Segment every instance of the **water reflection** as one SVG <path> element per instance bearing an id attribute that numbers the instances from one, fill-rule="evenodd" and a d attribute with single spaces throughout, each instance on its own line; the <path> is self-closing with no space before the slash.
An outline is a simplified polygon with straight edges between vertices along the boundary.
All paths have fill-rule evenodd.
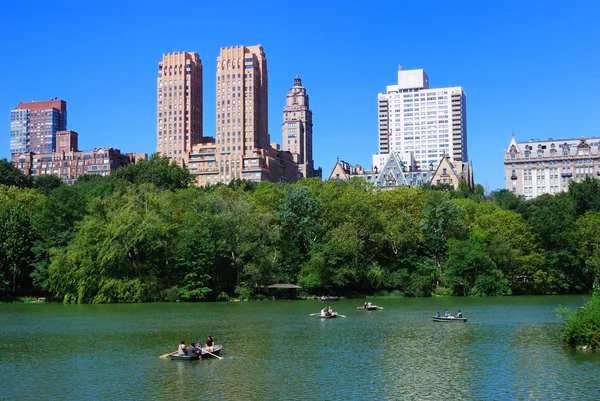
<path id="1" fill-rule="evenodd" d="M 323 319 L 307 316 L 321 309 L 320 303 L 311 301 L 285 302 L 78 306 L 46 305 L 0 305 L 3 321 L 0 330 L 0 399 L 217 399 L 230 400 L 383 399 L 449 400 L 552 399 L 575 400 L 593 399 L 600 391 L 596 375 L 600 361 L 599 353 L 583 353 L 563 346 L 559 339 L 555 305 L 579 305 L 580 297 L 515 297 L 486 299 L 443 298 L 392 300 L 377 300 L 386 310 L 369 312 L 356 310 L 357 301 L 345 300 L 334 305 L 347 318 Z M 214 334 L 216 342 L 224 345 L 222 360 L 172 361 L 157 356 L 175 349 L 180 340 L 205 338 L 208 333 Z M 462 309 L 469 321 L 465 324 L 433 323 L 429 318 L 434 311 Z"/>

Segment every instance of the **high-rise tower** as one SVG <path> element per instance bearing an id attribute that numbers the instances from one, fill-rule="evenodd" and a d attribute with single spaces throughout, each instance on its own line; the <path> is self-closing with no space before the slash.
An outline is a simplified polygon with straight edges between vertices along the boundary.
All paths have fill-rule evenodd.
<path id="1" fill-rule="evenodd" d="M 290 153 L 281 150 L 277 144 L 271 144 L 268 129 L 268 92 L 267 59 L 262 45 L 221 48 L 217 60 L 216 83 L 216 138 L 205 137 L 194 146 L 184 166 L 197 176 L 198 185 L 211 185 L 217 183 L 227 183 L 236 179 L 253 181 L 292 182 L 297 180 L 299 173 Z"/>
<path id="2" fill-rule="evenodd" d="M 192 146 L 200 142 L 203 135 L 203 107 L 202 64 L 197 52 L 176 52 L 164 54 L 162 60 L 158 65 L 157 92 L 157 152 L 180 164 L 184 162 L 187 154 L 191 151 Z"/>
<path id="3" fill-rule="evenodd" d="M 288 93 L 283 113 L 282 138 L 282 148 L 287 151 L 291 152 L 295 161 L 304 177 L 315 177 L 315 174 L 312 149 L 313 149 L 312 136 L 313 132 L 312 113 L 309 106 L 309 97 L 305 89 L 302 85 L 300 77 L 296 76 L 293 86 Z"/>
<path id="4" fill-rule="evenodd" d="M 466 96 L 460 86 L 441 88 L 430 88 L 428 75 L 421 69 L 413 70 L 403 70 L 399 66 L 398 77 L 398 84 L 387 86 L 386 92 L 378 94 L 379 146 L 379 154 L 374 156 L 373 161 L 374 166 L 381 168 L 386 159 L 385 155 L 393 152 L 412 153 L 420 169 L 437 166 L 443 156 L 448 156 L 452 162 L 467 162 Z"/>
<path id="5" fill-rule="evenodd" d="M 261 45 L 247 47 L 243 46 L 221 48 L 217 59 L 216 114 L 216 145 L 223 151 L 245 154 L 251 153 L 257 148 L 267 148 L 270 143 L 270 137 L 268 133 L 268 90 L 267 61 L 265 53 Z"/>
<path id="6" fill-rule="evenodd" d="M 10 151 L 12 155 L 19 153 L 33 152 L 38 153 L 52 153 L 56 148 L 56 132 L 66 130 L 67 118 L 66 102 L 62 100 L 55 99 L 47 101 L 38 101 L 19 103 L 16 109 L 11 110 L 10 137 Z"/>

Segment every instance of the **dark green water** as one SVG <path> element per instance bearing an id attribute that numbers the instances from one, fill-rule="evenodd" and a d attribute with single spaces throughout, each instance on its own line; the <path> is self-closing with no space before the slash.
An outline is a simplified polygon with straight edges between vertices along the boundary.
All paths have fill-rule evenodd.
<path id="1" fill-rule="evenodd" d="M 521 297 L 480 299 L 446 298 L 376 300 L 385 310 L 369 312 L 355 309 L 363 300 L 344 300 L 330 304 L 347 317 L 323 320 L 308 316 L 323 307 L 319 301 L 277 301 L 230 303 L 108 305 L 0 304 L 0 400 L 139 400 L 143 399 L 302 400 L 583 400 L 600 398 L 600 353 L 577 351 L 563 346 L 558 337 L 560 321 L 554 314 L 558 304 L 575 309 L 585 298 L 579 297 Z M 175 349 L 179 341 L 204 340 L 210 332 L 223 347 L 223 359 L 183 362 L 160 359 L 159 355 Z M 465 324 L 432 323 L 429 317 L 447 308 L 454 312 L 461 308 L 469 321 Z"/>

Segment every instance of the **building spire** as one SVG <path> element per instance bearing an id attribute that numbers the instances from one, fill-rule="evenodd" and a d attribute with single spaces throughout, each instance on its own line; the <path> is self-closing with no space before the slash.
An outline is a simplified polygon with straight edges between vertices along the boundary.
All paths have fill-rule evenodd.
<path id="1" fill-rule="evenodd" d="M 294 86 L 297 87 L 295 86 L 299 86 L 301 87 L 302 85 L 301 80 L 298 74 L 294 80 Z"/>

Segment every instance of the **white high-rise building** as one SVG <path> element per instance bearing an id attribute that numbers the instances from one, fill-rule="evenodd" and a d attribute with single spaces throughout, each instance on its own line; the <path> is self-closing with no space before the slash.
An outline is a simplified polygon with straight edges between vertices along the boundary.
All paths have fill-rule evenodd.
<path id="1" fill-rule="evenodd" d="M 381 169 L 389 153 L 412 153 L 420 169 L 435 168 L 443 157 L 448 156 L 452 162 L 467 162 L 466 96 L 461 87 L 429 88 L 429 78 L 423 69 L 411 70 L 403 70 L 399 65 L 398 84 L 387 86 L 386 93 L 378 93 L 379 153 L 373 156 L 373 166 Z"/>

